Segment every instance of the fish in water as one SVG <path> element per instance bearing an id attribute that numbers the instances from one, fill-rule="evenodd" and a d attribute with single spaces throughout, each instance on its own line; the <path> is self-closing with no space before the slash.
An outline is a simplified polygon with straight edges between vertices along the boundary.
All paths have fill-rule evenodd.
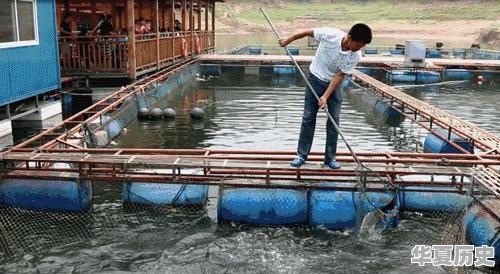
<path id="1" fill-rule="evenodd" d="M 384 220 L 384 214 L 378 210 L 376 210 L 366 214 L 363 218 L 361 225 L 359 229 L 358 236 L 360 239 L 369 240 L 376 240 L 381 238 L 383 230 L 386 228 L 386 224 Z"/>

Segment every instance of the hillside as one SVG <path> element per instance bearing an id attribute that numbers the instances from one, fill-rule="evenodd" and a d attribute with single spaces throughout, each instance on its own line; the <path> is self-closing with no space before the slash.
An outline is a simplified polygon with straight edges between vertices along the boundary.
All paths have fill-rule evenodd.
<path id="1" fill-rule="evenodd" d="M 222 33 L 233 33 L 245 34 L 269 32 L 269 27 L 259 10 L 261 6 L 265 9 L 272 21 L 284 35 L 295 31 L 320 26 L 334 26 L 347 30 L 353 23 L 362 22 L 369 24 L 374 31 L 374 35 L 383 44 L 389 44 L 393 41 L 398 42 L 407 39 L 423 39 L 431 41 L 442 41 L 449 45 L 458 46 L 467 46 L 474 42 L 480 42 L 482 47 L 500 50 L 500 1 L 468 1 L 464 0 L 452 1 L 410 1 L 406 2 L 385 0 L 377 1 L 362 0 L 354 1 L 336 1 L 314 0 L 290 1 L 278 0 L 246 1 L 229 0 L 217 4 L 217 32 Z"/>

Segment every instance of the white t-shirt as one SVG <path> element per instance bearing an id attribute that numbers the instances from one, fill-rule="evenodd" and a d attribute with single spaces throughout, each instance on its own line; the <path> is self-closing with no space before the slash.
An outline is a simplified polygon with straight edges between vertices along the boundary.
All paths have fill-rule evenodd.
<path id="1" fill-rule="evenodd" d="M 325 27 L 323 28 L 314 28 L 314 37 L 319 43 L 317 51 L 310 66 L 310 72 L 319 79 L 325 82 L 330 82 L 334 74 L 340 71 L 346 74 L 351 74 L 353 70 L 359 61 L 361 56 L 361 51 L 354 52 L 350 51 L 342 51 L 341 44 L 342 38 L 348 34 L 338 29 Z"/>

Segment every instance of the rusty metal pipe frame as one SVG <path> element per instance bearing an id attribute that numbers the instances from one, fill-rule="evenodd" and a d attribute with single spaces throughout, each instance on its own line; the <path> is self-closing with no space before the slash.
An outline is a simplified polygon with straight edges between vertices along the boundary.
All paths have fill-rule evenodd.
<path id="1" fill-rule="evenodd" d="M 480 140 L 473 138 L 462 131 L 453 126 L 447 124 L 442 121 L 438 120 L 436 121 L 435 117 L 428 113 L 422 113 L 418 111 L 415 111 L 417 108 L 411 105 L 406 104 L 400 99 L 395 97 L 384 90 L 384 88 L 393 88 L 378 81 L 374 84 L 364 78 L 371 78 L 371 77 L 361 72 L 357 71 L 352 75 L 356 78 L 360 80 L 369 86 L 375 89 L 376 93 L 382 94 L 381 96 L 397 102 L 402 103 L 402 106 L 409 107 L 413 108 L 413 111 L 423 117 L 426 117 L 423 114 L 427 115 L 426 119 L 431 119 L 438 125 L 442 127 L 447 127 L 455 131 L 460 137 L 472 139 L 475 142 L 474 145 L 479 147 L 481 150 L 485 151 L 493 149 L 484 143 Z M 463 149 L 454 143 L 441 136 L 438 133 L 437 136 L 456 148 L 462 151 Z M 410 119 L 416 122 L 416 120 L 409 116 L 401 110 L 397 108 L 394 108 L 404 115 Z M 486 135 L 491 135 L 491 134 L 479 128 L 482 133 Z M 384 87 L 380 87 L 380 85 L 384 85 Z M 463 122 L 465 125 L 465 121 L 460 121 Z M 428 128 L 425 129 L 429 130 Z"/>
<path id="2" fill-rule="evenodd" d="M 148 86 L 163 80 L 179 69 L 196 62 L 196 59 L 192 59 L 172 66 L 155 74 L 126 87 L 122 88 L 85 109 L 39 134 L 29 139 L 24 141 L 1 154 L 3 155 L 16 149 L 23 148 L 31 144 L 45 136 L 53 133 L 57 129 L 62 128 L 70 122 L 75 121 L 79 118 L 90 112 L 100 104 L 107 104 L 106 107 L 98 111 L 86 119 L 78 122 L 90 121 L 102 115 L 109 110 L 121 103 L 136 92 Z M 67 131 L 59 135 L 57 139 L 62 140 L 66 137 L 77 132 L 77 131 L 81 129 L 81 124 L 78 124 Z M 58 141 L 54 138 L 53 140 L 40 146 L 43 148 L 49 147 L 57 144 Z M 107 100 L 117 100 L 109 104 Z M 125 93 L 124 97 L 119 95 Z M 113 97 L 119 96 L 118 99 Z"/>
<path id="3" fill-rule="evenodd" d="M 125 175 L 121 174 L 116 176 L 103 174 L 94 174 L 79 177 L 78 180 L 89 180 L 95 183 L 103 182 L 116 183 L 129 183 L 133 182 L 167 184 L 207 185 L 229 187 L 252 188 L 296 189 L 311 189 L 334 190 L 359 191 L 359 187 L 336 186 L 325 185 L 321 183 L 333 181 L 323 180 L 321 181 L 309 179 L 305 179 L 298 181 L 288 178 L 283 178 L 279 180 L 282 182 L 267 183 L 265 179 L 261 178 L 235 177 L 212 176 L 209 178 L 203 178 L 195 176 L 179 176 L 177 180 L 172 180 L 172 177 L 167 175 Z M 418 190 L 420 189 L 409 189 L 404 191 L 418 192 L 455 193 L 466 193 L 459 188 L 457 184 L 441 181 L 432 182 L 420 181 L 400 181 L 402 182 L 394 182 L 400 186 L 426 186 L 430 189 Z M 4 177 L 13 179 L 20 178 L 24 179 L 51 180 L 56 180 L 68 179 L 57 175 L 37 175 L 11 174 Z M 367 190 L 374 191 L 380 191 L 387 192 L 387 189 L 379 187 L 380 181 L 371 181 L 367 180 Z M 351 180 L 343 179 L 336 179 L 335 182 L 347 185 L 355 185 L 357 182 L 356 177 Z M 432 189 L 432 187 L 451 187 L 448 189 Z"/>
<path id="4" fill-rule="evenodd" d="M 31 171 L 33 177 L 43 178 L 42 174 L 53 174 L 58 172 L 78 174 L 80 178 L 92 178 L 104 180 L 114 180 L 117 178 L 123 178 L 121 180 L 136 178 L 143 181 L 155 181 L 168 179 L 172 181 L 187 180 L 191 180 L 208 181 L 214 179 L 219 180 L 227 178 L 236 179 L 256 180 L 259 179 L 269 181 L 272 177 L 272 180 L 303 181 L 309 181 L 313 182 L 322 181 L 345 181 L 356 182 L 357 174 L 355 170 L 308 170 L 292 168 L 284 168 L 276 170 L 268 170 L 264 168 L 257 167 L 251 168 L 244 168 L 236 167 L 232 169 L 228 169 L 206 166 L 184 167 L 188 169 L 196 169 L 200 171 L 199 175 L 180 173 L 180 167 L 172 164 L 148 164 L 148 170 L 152 167 L 156 167 L 170 173 L 158 175 L 153 175 L 149 172 L 139 169 L 130 170 L 123 162 L 112 163 L 99 161 L 90 163 L 79 160 L 51 159 L 35 159 L 31 158 L 24 161 L 3 159 L 13 164 L 9 168 L 7 165 L 4 175 L 6 177 L 21 176 L 29 177 Z M 407 181 L 400 181 L 392 179 L 393 183 L 402 185 L 439 186 L 453 186 L 461 189 L 464 184 L 453 182 L 443 182 L 415 181 L 411 182 Z M 433 174 L 432 171 L 422 170 L 418 171 L 407 171 L 403 170 L 389 171 L 382 170 L 377 173 L 376 177 L 382 175 L 392 178 L 397 178 L 397 176 L 412 175 L 421 175 L 428 176 Z M 449 176 L 469 177 L 468 174 L 464 174 L 457 170 L 442 171 L 436 170 L 434 175 Z M 72 163 L 77 167 L 67 168 L 54 168 L 46 163 Z M 203 169 L 209 170 L 204 174 L 200 174 Z M 29 163 L 35 164 L 35 167 L 30 167 Z M 14 164 L 25 163 L 22 166 Z M 14 176 L 10 171 L 15 171 Z M 380 180 L 373 180 L 380 183 Z M 157 156 L 159 160 L 162 156 Z M 312 175 L 317 178 L 311 178 Z M 339 177 L 345 177 L 341 180 Z"/>
<path id="5" fill-rule="evenodd" d="M 24 141 L 3 153 L 4 154 L 8 153 L 14 150 L 19 148 L 23 148 L 29 145 L 38 140 L 44 136 L 50 134 L 55 130 L 62 127 L 67 124 L 68 121 L 72 121 L 77 119 L 93 109 L 97 104 L 102 103 L 106 101 L 111 97 L 124 91 L 131 88 L 129 87 L 125 88 L 122 88 L 114 93 L 103 99 L 98 102 L 65 120 L 59 123 L 39 134 L 29 139 Z M 73 130 L 78 129 L 82 126 L 78 125 L 70 129 Z M 62 138 L 68 134 L 63 132 L 58 138 Z M 131 95 L 134 91 L 131 91 Z"/>
<path id="6" fill-rule="evenodd" d="M 80 149 L 66 148 L 15 148 L 11 152 L 28 153 L 34 152 L 43 153 L 70 153 L 93 154 L 137 155 L 174 156 L 197 156 L 214 157 L 218 155 L 226 156 L 231 154 L 238 155 L 254 155 L 271 157 L 276 155 L 289 156 L 295 156 L 296 152 L 292 150 L 274 150 L 218 149 L 154 149 L 132 148 L 84 148 Z M 361 156 L 374 157 L 383 157 L 387 158 L 402 157 L 416 158 L 435 159 L 440 159 L 444 158 L 451 159 L 467 159 L 480 160 L 485 159 L 500 160 L 500 155 L 488 154 L 490 155 L 464 154 L 442 153 L 391 152 L 376 152 L 363 151 L 356 153 Z M 313 151 L 309 154 L 312 156 L 323 156 L 325 152 Z M 350 156 L 349 152 L 345 151 L 337 152 L 337 156 Z"/>
<path id="7" fill-rule="evenodd" d="M 393 164 L 426 164 L 434 166 L 448 166 L 465 167 L 477 165 L 489 166 L 492 165 L 500 165 L 500 160 L 461 160 L 447 159 L 443 163 L 438 160 L 434 159 L 399 158 L 378 159 L 362 157 L 357 157 L 364 162 L 374 164 L 384 164 L 388 165 Z M 237 156 L 212 156 L 208 157 L 200 156 L 193 156 L 188 159 L 224 160 L 236 160 L 249 161 L 253 160 L 260 161 L 288 161 L 292 159 L 292 156 L 278 156 L 274 157 L 270 156 L 251 156 L 247 157 Z M 24 158 L 11 158 L 7 155 L 2 160 L 6 162 L 21 162 L 44 163 L 61 163 L 76 164 L 85 163 L 85 159 L 83 159 L 83 154 L 81 160 L 73 159 L 53 158 L 55 159 L 33 159 L 28 157 Z M 353 163 L 354 161 L 351 157 L 337 157 L 337 161 L 345 163 Z M 323 163 L 323 158 L 319 157 L 309 157 L 309 163 Z M 110 161 L 92 161 L 91 164 L 110 164 Z M 149 155 L 151 159 L 161 160 L 166 158 L 161 156 L 153 155 Z M 147 163 L 150 166 L 161 166 L 161 164 Z M 117 161 L 113 164 L 120 164 L 122 163 Z M 180 154 L 178 158 L 183 158 Z"/>
<path id="8" fill-rule="evenodd" d="M 82 123 L 88 122 L 93 120 L 101 116 L 107 112 L 107 111 L 115 109 L 118 105 L 122 103 L 127 99 L 132 96 L 138 91 L 142 91 L 146 88 L 156 83 L 165 79 L 176 71 L 176 70 L 181 69 L 195 62 L 195 60 L 191 60 L 186 62 L 178 64 L 168 68 L 169 71 L 165 72 L 161 75 L 149 80 L 144 84 L 134 84 L 126 89 L 134 89 L 124 96 L 118 99 L 97 112 L 86 119 Z M 72 128 L 63 134 L 59 138 L 66 137 L 80 131 L 83 125 L 79 124 Z M 88 108 L 94 107 L 103 101 L 109 100 L 110 98 L 119 94 L 122 89 L 116 92 Z M 50 147 L 57 144 L 57 140 L 53 140 L 40 146 L 42 148 Z"/>
<path id="9" fill-rule="evenodd" d="M 393 101 L 399 103 L 399 108 L 391 104 L 394 109 L 404 116 L 413 121 L 418 125 L 427 130 L 452 146 L 456 149 L 465 154 L 470 154 L 470 152 L 464 149 L 454 142 L 443 136 L 437 132 L 416 119 L 412 117 L 417 114 L 424 118 L 430 120 L 428 122 L 433 121 L 434 117 L 427 115 L 429 117 L 425 117 L 422 113 L 418 112 L 416 108 L 410 105 L 408 105 L 391 95 L 382 90 L 377 88 L 377 86 L 366 83 L 375 89 L 375 93 L 380 95 L 380 97 L 390 99 L 392 103 Z M 445 124 L 439 121 L 434 121 L 436 125 L 443 127 Z M 412 114 L 406 113 L 404 110 L 405 108 L 409 109 L 414 112 Z M 485 147 L 479 147 L 484 151 L 483 148 Z M 444 126 L 448 128 L 448 125 Z M 358 78 L 362 80 L 364 79 Z"/>
<path id="10" fill-rule="evenodd" d="M 392 95 L 386 92 L 383 88 L 391 88 L 397 91 L 394 87 L 388 86 L 378 81 L 377 82 L 379 83 L 373 84 L 371 83 L 365 79 L 363 78 L 368 78 L 372 79 L 371 77 L 361 72 L 357 71 L 354 76 L 355 77 L 362 81 L 366 84 L 376 89 L 375 90 L 375 91 L 380 93 L 385 97 L 399 101 L 400 101 L 400 99 L 395 97 Z M 491 134 L 479 128 L 479 130 L 486 134 L 491 135 Z M 375 84 L 385 85 L 383 86 L 385 87 L 380 87 Z M 429 114 L 425 113 L 426 114 L 430 117 L 433 117 Z M 458 132 L 459 130 L 455 128 L 452 129 L 454 129 Z M 409 105 L 414 108 L 416 107 Z"/>
<path id="11" fill-rule="evenodd" d="M 213 168 L 205 167 L 210 170 L 207 174 L 200 174 L 195 176 L 201 177 L 211 175 L 231 176 L 235 175 L 248 176 L 288 176 L 292 178 L 296 177 L 300 178 L 304 176 L 327 177 L 344 176 L 349 176 L 356 177 L 357 172 L 353 170 L 310 170 L 286 169 L 276 170 L 254 169 L 247 169 L 237 168 L 231 169 Z M 2 170 L 5 174 L 11 171 L 26 171 L 49 172 L 63 172 L 85 174 L 111 174 L 115 175 L 122 174 L 148 174 L 151 172 L 143 172 L 139 169 L 131 170 L 121 165 L 116 165 L 113 167 L 95 167 L 83 166 L 68 168 L 55 168 L 48 166 L 38 165 L 38 167 L 31 167 L 26 165 L 22 166 L 16 166 L 12 168 L 7 167 Z M 424 175 L 449 176 L 469 176 L 468 174 L 456 172 L 449 170 L 439 172 L 423 171 L 404 171 L 400 170 L 394 171 L 377 171 L 377 174 L 369 177 L 389 176 Z M 175 166 L 154 166 L 141 169 L 146 170 L 156 169 L 161 170 L 170 170 L 182 168 Z M 185 169 L 197 169 L 201 171 L 204 167 L 190 167 Z M 175 176 L 176 174 L 167 173 L 171 176 Z"/>
<path id="12" fill-rule="evenodd" d="M 411 109 L 415 114 L 411 114 L 404 112 L 404 109 L 400 109 L 397 107 L 393 106 L 393 108 L 406 117 L 414 122 L 421 127 L 425 129 L 437 137 L 446 142 L 464 154 L 472 154 L 454 142 L 448 139 L 448 137 L 444 136 L 435 130 L 432 129 L 432 123 L 444 129 L 448 128 L 447 127 L 460 137 L 466 139 L 470 139 L 470 137 L 465 134 L 457 129 L 450 126 L 438 120 L 434 120 L 434 117 L 427 115 L 429 117 L 426 117 L 419 112 L 415 109 Z M 474 143 L 473 145 L 477 147 L 484 152 L 485 151 L 489 150 L 489 148 L 480 143 Z M 426 122 L 419 121 L 412 116 L 418 115 L 429 121 Z M 431 125 L 427 126 L 426 123 L 431 123 Z M 406 105 L 407 110 L 409 105 Z M 401 107 L 405 107 L 402 104 Z"/>
<path id="13" fill-rule="evenodd" d="M 3 160 L 8 161 L 57 162 L 81 163 L 84 157 L 89 157 L 93 156 L 97 157 L 106 156 L 118 159 L 129 156 L 137 156 L 157 160 L 176 157 L 183 158 L 206 159 L 253 160 L 266 161 L 266 160 L 283 161 L 287 161 L 294 157 L 294 153 L 289 152 L 271 151 L 221 151 L 199 150 L 130 150 L 124 149 L 100 151 L 93 149 L 58 149 L 53 151 L 63 151 L 63 153 L 47 153 L 46 150 L 41 150 L 38 157 L 46 156 L 43 158 L 33 159 L 33 153 L 13 152 L 8 155 L 4 155 Z M 432 164 L 439 165 L 441 161 L 445 160 L 445 165 L 500 165 L 500 155 L 488 155 L 480 156 L 476 155 L 450 154 L 390 153 L 368 153 L 359 153 L 359 155 L 364 161 L 372 163 L 428 164 Z M 342 152 L 338 154 L 338 160 L 342 162 L 353 162 L 352 157 L 347 153 Z M 319 162 L 323 160 L 323 156 L 318 152 L 314 152 L 310 158 L 310 162 Z M 106 164 L 108 162 L 93 162 Z M 94 152 L 101 152 L 93 154 L 87 154 Z M 152 153 L 150 154 L 138 154 L 140 153 Z M 64 159 L 65 156 L 71 159 Z M 105 151 L 107 155 L 103 155 Z"/>
<path id="14" fill-rule="evenodd" d="M 31 159 L 27 158 L 23 159 L 11 159 L 7 158 L 3 160 L 3 164 L 11 164 L 13 170 L 21 168 L 15 166 L 21 164 L 28 167 L 30 163 L 36 166 L 45 166 L 57 163 L 65 163 L 71 165 L 85 166 L 88 168 L 93 168 L 97 166 L 113 166 L 118 167 L 123 166 L 122 169 L 131 168 L 138 168 L 142 167 L 147 168 L 180 168 L 187 169 L 194 168 L 221 169 L 224 167 L 210 164 L 204 165 L 194 163 L 190 164 L 178 164 L 171 162 L 165 163 L 161 163 L 162 158 L 158 158 L 156 162 L 146 162 L 142 163 L 138 162 L 129 163 L 125 160 L 115 161 L 109 161 L 90 159 L 85 160 L 84 158 L 79 159 Z M 485 166 L 492 165 L 498 165 L 499 162 L 487 161 L 483 161 L 451 160 L 444 165 L 436 165 L 434 161 L 425 161 L 417 159 L 402 159 L 398 161 L 392 160 L 384 160 L 380 161 L 367 159 L 365 162 L 373 164 L 381 164 L 379 165 L 371 165 L 373 169 L 382 168 L 390 169 L 393 168 L 397 170 L 392 171 L 396 173 L 406 168 L 421 169 L 425 168 L 436 169 L 434 173 L 439 173 L 438 169 L 442 167 L 457 168 L 459 167 L 470 168 L 474 165 L 481 165 Z M 299 171 L 304 172 L 308 170 L 307 167 L 299 169 L 292 167 L 277 167 L 267 168 L 263 166 L 247 167 L 242 166 L 238 167 L 231 167 L 226 169 L 271 170 L 289 170 L 295 172 Z M 428 166 L 408 166 L 405 164 L 431 164 Z M 339 157 L 339 161 L 354 163 L 353 159 L 344 160 Z M 215 159 L 199 158 L 201 160 L 213 160 Z M 461 171 L 457 170 L 450 175 L 459 173 Z M 394 164 L 403 164 L 405 165 L 394 166 Z M 374 171 L 377 173 L 383 173 L 383 171 Z M 309 169 L 317 171 L 317 169 Z"/>
<path id="15" fill-rule="evenodd" d="M 465 154 L 471 154 L 470 152 L 461 147 L 457 144 L 441 134 L 435 130 L 434 130 L 429 126 L 425 125 L 423 122 L 419 121 L 416 119 L 411 118 L 412 115 L 404 113 L 402 110 L 395 109 L 397 110 L 406 117 L 407 117 L 412 120 L 421 127 L 425 129 L 442 140 L 446 142 L 462 153 Z M 479 147 L 480 149 L 484 151 L 484 146 L 483 148 Z M 437 122 L 434 123 L 440 126 Z M 476 145 L 477 147 L 477 144 L 473 144 Z"/>

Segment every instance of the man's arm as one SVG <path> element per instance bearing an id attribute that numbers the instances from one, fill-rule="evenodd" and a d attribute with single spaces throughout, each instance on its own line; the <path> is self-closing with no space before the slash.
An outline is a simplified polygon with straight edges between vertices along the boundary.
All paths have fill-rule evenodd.
<path id="1" fill-rule="evenodd" d="M 292 35 L 287 38 L 283 38 L 278 40 L 279 45 L 283 47 L 286 46 L 294 41 L 308 36 L 310 37 L 314 37 L 314 31 L 313 29 L 309 29 L 301 32 L 298 32 Z"/>
<path id="2" fill-rule="evenodd" d="M 345 75 L 342 71 L 338 71 L 332 78 L 332 79 L 324 94 L 320 97 L 320 99 L 318 103 L 320 108 L 324 108 L 327 104 L 327 102 L 331 95 L 335 92 L 337 88 L 343 80 Z"/>

